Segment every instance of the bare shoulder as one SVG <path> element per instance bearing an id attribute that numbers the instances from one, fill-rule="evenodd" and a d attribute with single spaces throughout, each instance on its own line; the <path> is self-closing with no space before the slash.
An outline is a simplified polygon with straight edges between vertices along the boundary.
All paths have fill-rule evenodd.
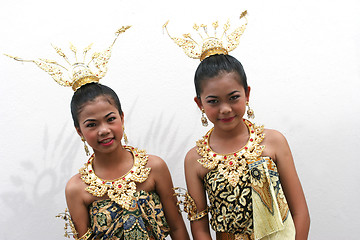
<path id="1" fill-rule="evenodd" d="M 185 159 L 185 164 L 192 162 L 196 162 L 197 160 L 201 158 L 202 157 L 198 154 L 197 149 L 197 147 L 196 146 L 192 148 L 187 152 Z"/>
<path id="2" fill-rule="evenodd" d="M 286 139 L 284 135 L 280 132 L 276 130 L 272 129 L 264 129 L 265 137 L 265 139 L 263 140 L 268 141 L 274 143 L 284 141 L 286 141 Z"/>
<path id="3" fill-rule="evenodd" d="M 65 190 L 66 195 L 71 194 L 78 194 L 78 193 L 83 191 L 85 183 L 81 180 L 81 176 L 79 173 L 77 174 L 70 178 L 71 179 L 67 182 Z"/>
<path id="4" fill-rule="evenodd" d="M 168 169 L 166 162 L 161 158 L 157 156 L 153 155 L 148 155 L 148 160 L 147 167 L 150 167 L 151 169 L 156 171 L 160 170 Z"/>
<path id="5" fill-rule="evenodd" d="M 75 175 L 67 182 L 65 189 L 65 194 L 69 208 L 72 203 L 80 202 L 85 204 L 89 204 L 93 201 L 94 201 L 95 197 L 90 194 L 85 190 L 88 186 L 81 178 L 81 176 L 79 173 Z"/>
<path id="6" fill-rule="evenodd" d="M 265 149 L 263 153 L 263 155 L 264 155 L 271 157 L 276 163 L 280 155 L 287 154 L 291 154 L 289 146 L 285 137 L 282 133 L 276 130 L 272 129 L 264 129 L 265 137 L 261 145 L 265 145 Z"/>

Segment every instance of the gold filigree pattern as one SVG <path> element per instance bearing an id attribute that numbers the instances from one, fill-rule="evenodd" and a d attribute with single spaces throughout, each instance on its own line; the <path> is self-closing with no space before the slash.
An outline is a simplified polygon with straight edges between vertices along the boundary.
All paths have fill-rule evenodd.
<path id="1" fill-rule="evenodd" d="M 38 67 L 49 74 L 59 85 L 67 87 L 71 87 L 75 91 L 83 85 L 93 82 L 99 82 L 100 79 L 105 76 L 107 71 L 107 67 L 109 60 L 111 56 L 112 48 L 120 34 L 124 32 L 132 26 L 124 26 L 117 30 L 115 34 L 115 38 L 113 42 L 108 48 L 103 51 L 94 53 L 88 63 L 85 63 L 86 56 L 87 52 L 91 49 L 92 43 L 83 50 L 83 60 L 78 60 L 77 53 L 77 48 L 70 42 L 70 49 L 74 55 L 75 60 L 72 64 L 69 59 L 61 48 L 53 45 L 52 46 L 58 55 L 64 59 L 69 66 L 65 67 L 57 62 L 53 60 L 44 59 L 40 58 L 37 60 L 25 60 L 19 57 L 17 57 L 6 54 L 5 55 L 17 61 L 27 62 L 31 62 L 35 63 Z"/>
<path id="2" fill-rule="evenodd" d="M 145 151 L 129 146 L 124 147 L 131 152 L 133 156 L 134 160 L 133 166 L 128 173 L 117 179 L 113 180 L 104 180 L 96 176 L 92 166 L 94 155 L 90 157 L 89 161 L 85 165 L 84 167 L 79 170 L 80 174 L 82 175 L 81 178 L 85 183 L 89 185 L 86 189 L 86 191 L 97 197 L 101 197 L 107 194 L 111 200 L 117 203 L 122 207 L 128 210 L 133 200 L 135 199 L 134 194 L 136 191 L 136 182 L 141 183 L 147 179 L 151 169 L 145 167 L 148 161 L 148 157 Z"/>
<path id="3" fill-rule="evenodd" d="M 214 22 L 212 25 L 214 29 L 214 34 L 210 37 L 207 25 L 203 24 L 200 25 L 194 24 L 193 28 L 201 38 L 201 41 L 196 42 L 189 33 L 187 34 L 183 34 L 183 38 L 175 37 L 171 37 L 167 29 L 168 21 L 163 25 L 163 29 L 165 29 L 169 37 L 173 40 L 175 44 L 182 48 L 184 52 L 187 56 L 191 58 L 203 60 L 208 57 L 212 55 L 219 54 L 223 54 L 227 55 L 231 51 L 235 49 L 239 44 L 241 35 L 243 34 L 246 28 L 247 24 L 247 18 L 246 20 L 247 10 L 240 14 L 240 19 L 244 18 L 246 22 L 241 26 L 237 28 L 231 33 L 227 36 L 227 32 L 230 28 L 230 24 L 228 20 L 223 27 L 223 32 L 221 36 L 217 36 L 218 21 Z M 199 29 L 203 30 L 201 33 Z M 224 35 L 226 37 L 224 40 Z"/>
<path id="4" fill-rule="evenodd" d="M 235 187 L 239 181 L 240 176 L 247 172 L 247 162 L 254 160 L 260 156 L 264 150 L 265 146 L 258 145 L 264 140 L 263 126 L 256 126 L 246 119 L 242 119 L 248 128 L 249 132 L 249 139 L 245 146 L 239 150 L 233 153 L 227 154 L 221 154 L 214 152 L 211 148 L 209 144 L 209 139 L 212 132 L 213 128 L 208 131 L 204 137 L 196 142 L 198 155 L 199 154 L 202 158 L 197 161 L 206 168 L 211 170 L 217 167 L 219 172 L 228 180 L 231 185 Z"/>

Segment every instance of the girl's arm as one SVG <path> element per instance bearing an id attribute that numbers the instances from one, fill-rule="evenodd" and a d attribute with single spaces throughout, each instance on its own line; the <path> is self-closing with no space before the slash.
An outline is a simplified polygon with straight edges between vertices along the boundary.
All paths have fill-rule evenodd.
<path id="1" fill-rule="evenodd" d="M 75 226 L 77 233 L 78 238 L 82 237 L 87 232 L 90 227 L 90 222 L 88 210 L 83 197 L 85 190 L 85 186 L 84 186 L 79 174 L 77 174 L 70 179 L 66 185 L 65 192 L 67 204 L 71 218 Z"/>
<path id="2" fill-rule="evenodd" d="M 151 171 L 154 177 L 155 181 L 155 191 L 159 194 L 166 218 L 168 223 L 170 227 L 170 233 L 171 239 L 176 240 L 189 240 L 189 236 L 184 223 L 181 213 L 180 213 L 176 204 L 177 200 L 173 190 L 173 185 L 170 173 L 166 164 L 161 158 L 154 156 L 149 156 L 149 160 L 151 160 Z"/>
<path id="3" fill-rule="evenodd" d="M 187 153 L 185 160 L 185 173 L 186 181 L 188 192 L 195 202 L 196 203 L 197 211 L 200 212 L 207 208 L 207 204 L 206 193 L 204 187 L 202 178 L 205 174 L 206 169 L 201 166 L 196 160 L 199 159 L 199 155 L 197 153 L 195 147 Z M 209 231 L 209 226 L 208 213 L 206 216 L 200 219 L 191 222 L 191 227 L 192 235 L 194 240 L 211 240 L 210 229 Z"/>
<path id="4" fill-rule="evenodd" d="M 300 181 L 297 174 L 291 151 L 286 139 L 282 134 L 277 131 L 273 130 L 267 130 L 265 138 L 270 138 L 270 146 L 275 148 L 275 153 L 274 160 L 277 166 L 280 178 L 280 181 L 292 215 L 294 222 L 296 230 L 296 240 L 305 240 L 308 238 L 308 234 L 310 225 L 310 218 L 308 209 L 306 201 Z M 269 144 L 267 142 L 267 147 Z"/>

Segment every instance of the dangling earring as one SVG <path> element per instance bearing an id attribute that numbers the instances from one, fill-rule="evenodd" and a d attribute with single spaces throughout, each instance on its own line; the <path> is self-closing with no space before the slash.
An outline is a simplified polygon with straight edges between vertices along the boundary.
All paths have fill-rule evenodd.
<path id="1" fill-rule="evenodd" d="M 255 116 L 254 113 L 253 109 L 250 108 L 249 103 L 247 100 L 246 104 L 247 108 L 248 106 L 247 115 L 249 119 L 254 119 Z"/>
<path id="2" fill-rule="evenodd" d="M 201 109 L 202 113 L 201 121 L 203 126 L 206 127 L 208 126 L 208 121 L 205 115 L 205 112 L 203 108 Z"/>
<path id="3" fill-rule="evenodd" d="M 125 145 L 128 145 L 128 139 L 124 129 L 124 124 L 122 128 L 123 128 L 123 136 Z"/>
<path id="4" fill-rule="evenodd" d="M 90 154 L 88 147 L 86 144 L 86 142 L 84 138 L 82 136 L 81 139 L 82 140 L 84 144 L 84 148 L 87 156 L 91 155 Z"/>

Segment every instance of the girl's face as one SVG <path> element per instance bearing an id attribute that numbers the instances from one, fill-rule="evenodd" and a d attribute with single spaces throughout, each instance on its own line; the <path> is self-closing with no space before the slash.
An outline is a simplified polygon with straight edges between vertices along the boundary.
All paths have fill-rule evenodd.
<path id="1" fill-rule="evenodd" d="M 108 153 L 113 151 L 119 147 L 122 147 L 121 142 L 123 135 L 123 125 L 124 119 L 123 115 L 120 115 L 118 110 L 113 104 L 109 102 L 109 97 L 104 96 L 100 96 L 89 102 L 83 106 L 81 111 L 78 116 L 79 122 L 79 128 L 75 128 L 80 136 L 84 137 L 87 142 L 93 149 L 95 153 L 97 152 Z"/>
<path id="2" fill-rule="evenodd" d="M 246 109 L 246 103 L 249 99 L 250 87 L 248 87 L 246 94 L 244 87 L 240 83 L 239 75 L 235 72 L 229 72 L 231 73 L 224 72 L 215 77 L 206 80 L 202 82 L 202 92 L 200 95 L 200 99 L 196 97 L 194 99 L 200 109 L 203 108 L 209 120 L 213 123 L 215 128 L 220 128 L 224 130 L 231 130 L 243 122 L 242 119 Z"/>

